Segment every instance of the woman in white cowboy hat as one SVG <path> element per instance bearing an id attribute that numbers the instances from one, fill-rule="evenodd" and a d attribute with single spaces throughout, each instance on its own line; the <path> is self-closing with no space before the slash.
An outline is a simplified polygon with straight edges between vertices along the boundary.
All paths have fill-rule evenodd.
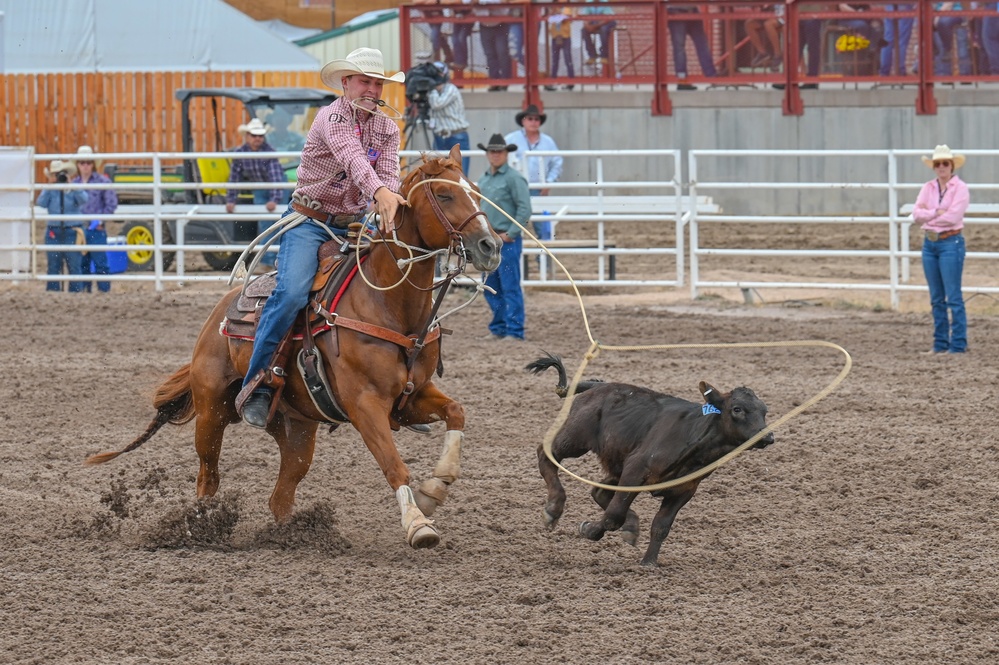
<path id="1" fill-rule="evenodd" d="M 331 61 L 321 69 L 321 80 L 329 87 L 343 91 L 343 96 L 318 112 L 309 131 L 297 173 L 298 187 L 282 221 L 293 215 L 309 219 L 287 230 L 281 237 L 277 265 L 277 286 L 262 311 L 246 376 L 235 404 L 245 422 L 255 427 L 266 428 L 273 390 L 265 384 L 265 370 L 279 343 L 299 312 L 307 303 L 309 290 L 318 267 L 318 247 L 334 235 L 344 235 L 349 224 L 362 218 L 370 205 L 380 215 L 379 224 L 382 233 L 391 233 L 398 207 L 407 203 L 398 192 L 400 185 L 398 152 L 401 138 L 398 125 L 379 110 L 384 82 L 404 82 L 405 74 L 400 72 L 390 76 L 385 73 L 382 52 L 371 48 L 357 48 L 344 58 Z"/>
<path id="2" fill-rule="evenodd" d="M 81 145 L 74 161 L 79 173 L 71 182 L 85 184 L 111 184 L 112 180 L 99 171 L 101 163 L 94 159 L 94 151 L 91 146 Z M 113 189 L 87 189 L 88 200 L 80 209 L 81 214 L 102 215 L 114 213 L 118 205 L 118 197 Z M 81 274 L 90 274 L 107 275 L 111 273 L 106 251 L 90 251 L 82 255 Z M 106 225 L 104 219 L 96 218 L 87 223 L 84 233 L 87 246 L 107 246 Z M 110 289 L 110 281 L 97 281 L 99 291 L 107 293 Z M 92 291 L 92 282 L 81 282 L 81 289 L 88 292 Z"/>
<path id="3" fill-rule="evenodd" d="M 934 341 L 931 353 L 964 353 L 967 349 L 967 322 L 962 290 L 962 277 L 966 248 L 963 234 L 964 218 L 970 199 L 968 187 L 955 173 L 965 162 L 965 156 L 955 153 L 946 145 L 937 145 L 931 157 L 923 156 L 921 161 L 934 170 L 936 177 L 923 186 L 916 200 L 913 217 L 920 225 L 925 234 L 922 252 L 922 262 L 929 290 L 934 324 Z"/>
<path id="4" fill-rule="evenodd" d="M 50 215 L 70 215 L 79 214 L 81 206 L 88 201 L 87 191 L 77 189 L 69 190 L 47 189 L 40 194 L 36 205 L 46 208 Z M 46 227 L 45 245 L 77 245 L 78 229 L 82 233 L 82 223 L 74 220 L 49 220 Z M 80 275 L 82 260 L 80 251 L 47 251 L 48 265 L 48 275 L 60 275 L 65 264 L 68 275 Z M 67 184 L 76 171 L 73 161 L 57 160 L 52 160 L 44 172 L 50 183 Z M 82 292 L 82 281 L 71 281 L 68 285 L 68 292 Z M 46 284 L 47 291 L 62 291 L 62 282 L 51 281 Z"/>

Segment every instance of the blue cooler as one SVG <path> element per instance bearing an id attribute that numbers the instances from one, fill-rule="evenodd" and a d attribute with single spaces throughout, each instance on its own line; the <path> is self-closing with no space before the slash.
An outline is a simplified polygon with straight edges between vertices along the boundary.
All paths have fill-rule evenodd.
<path id="1" fill-rule="evenodd" d="M 108 260 L 109 270 L 110 274 L 116 274 L 125 272 L 128 267 L 127 253 L 122 251 L 108 251 L 106 254 Z M 125 240 L 122 236 L 108 237 L 108 246 L 125 246 Z"/>

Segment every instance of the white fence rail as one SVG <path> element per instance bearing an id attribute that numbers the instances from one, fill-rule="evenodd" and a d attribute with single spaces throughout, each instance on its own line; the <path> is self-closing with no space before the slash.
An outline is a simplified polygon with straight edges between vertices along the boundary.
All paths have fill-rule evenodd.
<path id="1" fill-rule="evenodd" d="M 927 291 L 925 286 L 908 284 L 911 277 L 910 260 L 921 256 L 921 252 L 910 250 L 911 204 L 922 185 L 933 177 L 930 170 L 914 171 L 922 181 L 901 181 L 899 174 L 902 164 L 909 168 L 930 151 L 902 150 L 811 151 L 803 150 L 763 151 L 749 150 L 693 150 L 688 153 L 688 194 L 694 200 L 699 194 L 725 191 L 750 196 L 761 191 L 790 190 L 807 193 L 821 190 L 846 192 L 862 190 L 884 192 L 884 215 L 860 216 L 846 213 L 841 215 L 700 215 L 695 207 L 691 208 L 689 253 L 691 298 L 696 298 L 701 290 L 708 287 L 753 289 L 770 288 L 871 290 L 888 291 L 892 308 L 899 308 L 901 293 L 905 291 Z M 835 224 L 885 224 L 888 230 L 888 245 L 882 249 L 840 250 L 817 247 L 805 250 L 772 248 L 750 249 L 707 247 L 700 242 L 700 231 L 704 225 L 737 225 L 746 223 L 792 225 Z M 829 258 L 873 258 L 885 260 L 885 279 L 874 282 L 841 281 L 711 280 L 702 278 L 701 257 L 765 257 L 782 259 Z M 884 166 L 885 181 L 799 181 L 765 182 L 746 180 L 730 181 L 706 179 L 703 164 L 707 160 L 715 163 L 746 159 L 809 159 L 819 166 L 808 170 L 825 172 L 824 163 L 834 158 L 869 161 Z M 974 205 L 965 218 L 966 226 L 999 224 L 999 202 Z M 967 252 L 967 260 L 999 260 L 999 252 Z M 968 184 L 974 201 L 977 192 L 999 190 L 999 184 Z M 999 151 L 969 150 L 963 153 L 970 157 L 999 157 Z M 999 286 L 976 286 L 972 290 L 983 293 L 999 293 Z"/>
<path id="2" fill-rule="evenodd" d="M 911 219 L 907 208 L 931 172 L 919 167 L 918 157 L 930 151 L 809 151 L 691 150 L 687 155 L 687 183 L 680 177 L 683 156 L 677 150 L 531 152 L 532 157 L 562 156 L 565 164 L 561 181 L 544 185 L 552 191 L 550 197 L 534 197 L 532 221 L 556 221 L 558 231 L 553 254 L 593 256 L 597 267 L 575 283 L 584 286 L 684 286 L 688 277 L 692 298 L 707 288 L 794 288 L 887 291 L 893 307 L 898 307 L 901 292 L 925 290 L 925 286 L 910 284 L 911 260 L 921 254 L 910 250 Z M 0 181 L 0 197 L 22 196 L 30 216 L 0 202 L 0 280 L 17 281 L 95 280 L 95 276 L 44 275 L 44 253 L 49 250 L 79 251 L 84 247 L 47 245 L 35 238 L 36 221 L 105 219 L 149 224 L 153 243 L 142 248 L 152 252 L 151 270 L 99 276 L 102 281 L 153 281 L 157 290 L 172 282 L 224 282 L 225 273 L 187 270 L 185 254 L 196 252 L 240 252 L 243 243 L 191 243 L 185 229 L 194 221 L 230 223 L 277 219 L 280 211 L 268 214 L 263 206 L 239 205 L 235 214 L 224 213 L 224 204 L 165 203 L 169 192 L 227 187 L 227 183 L 165 183 L 161 166 L 198 158 L 231 159 L 254 157 L 245 153 L 111 153 L 96 156 L 105 161 L 144 161 L 153 173 L 149 182 L 103 186 L 149 192 L 150 204 L 122 206 L 112 215 L 52 216 L 30 205 L 43 189 L 70 190 L 81 186 Z M 779 281 L 761 269 L 756 281 L 708 279 L 703 262 L 729 257 L 760 257 L 788 261 L 814 259 L 873 259 L 884 263 L 884 278 L 864 282 L 839 279 Z M 853 250 L 833 249 L 820 246 L 782 250 L 779 246 L 751 249 L 732 246 L 740 224 L 772 224 L 782 229 L 831 224 L 882 224 L 889 231 L 886 246 Z M 813 195 L 843 198 L 825 206 L 842 214 L 740 214 L 741 201 L 759 200 L 761 192 L 800 196 L 803 202 Z M 969 184 L 974 203 L 966 219 L 967 226 L 999 224 L 999 184 Z M 668 179 L 638 182 L 613 180 L 614 161 L 644 159 L 673 165 Z M 800 165 L 778 183 L 732 177 L 731 173 L 756 173 L 764 169 L 734 169 L 732 164 L 771 159 L 791 160 Z M 677 270 L 648 275 L 613 269 L 613 260 L 639 255 L 672 258 Z M 638 221 L 658 227 L 649 237 L 665 238 L 671 228 L 676 241 L 651 243 L 648 247 L 626 246 L 615 230 L 622 224 Z M 524 286 L 569 284 L 565 277 L 549 271 L 542 256 L 540 269 Z M 730 227 L 725 248 L 708 246 L 701 238 L 708 224 Z M 999 260 L 999 252 L 968 251 L 969 262 Z M 971 160 L 999 159 L 999 151 L 965 150 Z M 30 238 L 3 233 L 4 225 L 29 225 Z M 241 189 L 295 187 L 295 183 L 241 183 Z M 572 224 L 590 224 L 594 237 L 580 240 Z M 71 154 L 31 156 L 36 163 L 75 157 Z M 525 243 L 525 261 L 532 261 L 543 252 Z M 20 270 L 13 256 L 30 255 L 30 268 Z M 977 284 L 974 291 L 999 294 L 999 286 Z M 108 245 L 107 252 L 133 252 L 136 246 Z M 717 198 L 729 202 L 724 215 L 712 200 Z M 165 268 L 164 256 L 174 252 L 173 269 Z M 831 165 L 845 162 L 854 167 L 841 167 L 842 178 Z M 402 152 L 403 159 L 419 158 L 419 152 Z M 172 231 L 173 241 L 164 243 L 165 229 Z M 273 156 L 296 157 L 295 153 L 269 153 Z M 824 177 L 804 178 L 807 173 L 820 173 Z M 857 210 L 874 210 L 873 214 L 857 214 Z"/>

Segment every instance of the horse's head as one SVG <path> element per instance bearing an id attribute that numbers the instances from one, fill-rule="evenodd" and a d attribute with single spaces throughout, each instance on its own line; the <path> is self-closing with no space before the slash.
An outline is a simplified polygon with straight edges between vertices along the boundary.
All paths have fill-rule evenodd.
<path id="1" fill-rule="evenodd" d="M 404 212 L 404 218 L 412 217 L 416 223 L 416 231 L 427 249 L 441 249 L 450 247 L 453 253 L 470 262 L 480 271 L 494 271 L 500 264 L 502 242 L 493 230 L 479 204 L 479 197 L 471 192 L 478 192 L 477 186 L 466 179 L 461 169 L 460 149 L 455 145 L 446 158 L 425 159 L 423 163 L 407 176 L 402 186 L 402 193 L 409 200 L 410 210 Z"/>

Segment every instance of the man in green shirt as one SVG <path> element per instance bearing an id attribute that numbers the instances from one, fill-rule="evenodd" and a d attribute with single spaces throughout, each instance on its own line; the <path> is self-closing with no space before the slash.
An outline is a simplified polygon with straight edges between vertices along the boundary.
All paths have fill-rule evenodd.
<path id="1" fill-rule="evenodd" d="M 524 341 L 525 310 L 521 283 L 521 263 L 522 245 L 521 228 L 512 222 L 496 208 L 502 209 L 522 225 L 527 226 L 531 213 L 531 203 L 528 184 L 523 175 L 511 168 L 507 163 L 509 153 L 518 149 L 515 144 L 507 144 L 502 134 L 497 133 L 492 136 L 486 146 L 480 143 L 476 147 L 486 152 L 490 166 L 477 183 L 484 197 L 493 202 L 495 206 L 483 200 L 483 208 L 492 227 L 504 243 L 501 253 L 501 263 L 498 269 L 489 275 L 484 283 L 496 293 L 485 292 L 485 297 L 493 313 L 493 318 L 488 328 L 495 339 L 508 338 Z"/>

